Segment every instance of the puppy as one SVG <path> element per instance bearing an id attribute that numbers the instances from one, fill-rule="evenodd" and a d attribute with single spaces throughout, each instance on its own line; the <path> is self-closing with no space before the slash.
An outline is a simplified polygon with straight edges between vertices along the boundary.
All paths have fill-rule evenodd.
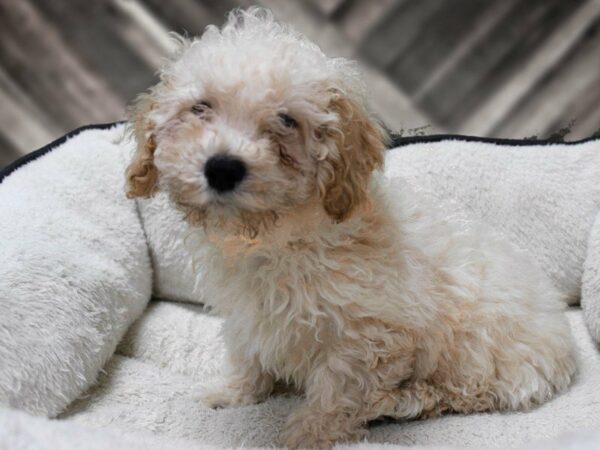
<path id="1" fill-rule="evenodd" d="M 543 403 L 568 386 L 575 370 L 572 342 L 558 292 L 528 258 L 488 232 L 448 224 L 399 180 L 387 180 L 381 173 L 387 136 L 366 111 L 360 77 L 354 65 L 344 59 L 329 59 L 313 44 L 292 30 L 275 22 L 268 11 L 254 8 L 232 12 L 223 28 L 209 27 L 200 38 L 182 42 L 181 50 L 161 72 L 160 82 L 135 102 L 132 122 L 138 147 L 128 171 L 129 197 L 149 197 L 158 189 L 165 189 L 203 239 L 202 282 L 211 306 L 225 318 L 223 333 L 228 348 L 229 374 L 225 385 L 205 398 L 212 407 L 248 405 L 265 399 L 279 380 L 302 391 L 304 400 L 288 420 L 281 439 L 290 448 L 328 448 L 336 442 L 363 439 L 368 421 L 385 416 L 401 420 L 437 416 L 448 411 L 461 413 L 524 409 Z"/>

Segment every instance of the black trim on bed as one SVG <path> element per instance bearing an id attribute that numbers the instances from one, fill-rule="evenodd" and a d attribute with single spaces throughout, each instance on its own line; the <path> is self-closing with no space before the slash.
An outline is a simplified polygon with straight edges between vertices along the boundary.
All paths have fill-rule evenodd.
<path id="1" fill-rule="evenodd" d="M 472 142 L 478 142 L 509 146 L 522 146 L 555 145 L 576 145 L 596 140 L 600 140 L 600 136 L 594 136 L 575 141 L 567 141 L 563 142 L 555 140 L 538 140 L 533 138 L 529 139 L 515 139 L 499 138 L 471 136 L 467 135 L 441 134 L 418 136 L 402 136 L 392 133 L 391 138 L 390 148 L 400 147 L 412 144 L 423 143 L 433 143 L 450 140 Z"/>
<path id="2" fill-rule="evenodd" d="M 419 143 L 434 143 L 447 140 L 490 143 L 499 145 L 520 146 L 555 145 L 561 144 L 568 145 L 574 145 L 596 140 L 600 140 L 599 136 L 586 138 L 578 141 L 564 142 L 549 140 L 521 139 L 511 139 L 480 137 L 464 135 L 441 134 L 437 135 L 413 136 L 402 136 L 392 133 L 391 136 L 390 148 L 402 147 L 407 145 Z M 3 169 L 0 169 L 0 183 L 13 172 L 22 166 L 27 164 L 32 161 L 37 159 L 65 142 L 70 138 L 75 136 L 81 132 L 90 129 L 107 129 L 124 122 L 122 121 L 108 123 L 87 125 L 76 129 L 55 140 L 41 148 L 26 155 L 18 159 Z"/>
<path id="3" fill-rule="evenodd" d="M 80 127 L 70 132 L 46 145 L 39 149 L 27 154 L 0 170 L 0 183 L 14 171 L 30 162 L 39 158 L 64 143 L 69 139 L 75 136 L 81 132 L 90 129 L 107 129 L 124 122 L 120 121 L 117 122 L 99 124 L 93 124 Z"/>

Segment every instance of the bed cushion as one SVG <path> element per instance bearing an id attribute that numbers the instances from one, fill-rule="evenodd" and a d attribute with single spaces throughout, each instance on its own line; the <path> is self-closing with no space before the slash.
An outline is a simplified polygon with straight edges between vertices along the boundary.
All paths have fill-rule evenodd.
<path id="1" fill-rule="evenodd" d="M 218 334 L 220 319 L 203 314 L 202 253 L 196 251 L 193 234 L 163 193 L 139 202 L 124 197 L 124 172 L 134 147 L 122 123 L 81 128 L 0 172 L 0 406 L 95 427 L 156 432 L 169 438 L 191 439 L 192 445 L 209 442 L 218 445 L 271 445 L 285 415 L 298 399 L 279 397 L 261 405 L 215 412 L 204 407 L 197 401 L 202 384 L 218 376 L 223 349 Z M 533 412 L 499 415 L 451 416 L 431 421 L 381 425 L 373 429 L 373 441 L 401 444 L 516 445 L 538 437 L 554 436 L 570 427 L 598 427 L 599 400 L 593 386 L 598 373 L 598 351 L 582 325 L 585 320 L 592 338 L 600 341 L 600 183 L 600 140 L 589 140 L 569 145 L 541 142 L 503 141 L 453 136 L 397 139 L 386 160 L 386 176 L 401 176 L 456 220 L 484 221 L 531 254 L 572 305 L 582 296 L 583 312 L 574 309 L 568 313 L 583 357 L 579 376 L 569 392 Z M 152 295 L 167 300 L 145 309 Z M 142 316 L 122 340 L 130 325 Z"/>
<path id="2" fill-rule="evenodd" d="M 213 410 L 203 405 L 200 398 L 204 386 L 219 382 L 224 345 L 219 333 L 221 319 L 205 312 L 197 305 L 159 301 L 151 303 L 142 317 L 130 328 L 100 379 L 100 383 L 84 398 L 74 403 L 64 417 L 85 426 L 99 426 L 139 432 L 150 430 L 162 437 L 184 438 L 210 445 L 236 448 L 277 446 L 277 436 L 284 424 L 286 416 L 300 401 L 295 397 L 274 397 L 259 405 Z M 600 354 L 594 346 L 583 324 L 581 309 L 573 307 L 567 313 L 577 345 L 579 364 L 576 380 L 568 391 L 540 407 L 528 412 L 462 415 L 450 415 L 435 419 L 401 423 L 391 422 L 372 426 L 368 442 L 400 445 L 439 446 L 505 449 L 519 447 L 536 440 L 559 436 L 573 430 L 600 429 L 600 391 L 597 387 L 600 374 Z"/>
<path id="3" fill-rule="evenodd" d="M 126 159 L 120 144 L 123 138 L 122 124 L 78 129 L 3 171 L 0 189 L 0 404 L 47 416 L 55 416 L 92 384 L 129 325 L 139 317 L 150 298 L 152 274 L 146 241 L 135 204 L 124 196 L 124 174 Z"/>

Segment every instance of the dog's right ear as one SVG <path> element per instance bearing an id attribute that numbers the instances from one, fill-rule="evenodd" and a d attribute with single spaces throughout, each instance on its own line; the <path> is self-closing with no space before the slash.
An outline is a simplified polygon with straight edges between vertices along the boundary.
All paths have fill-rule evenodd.
<path id="1" fill-rule="evenodd" d="M 339 153 L 333 158 L 329 157 L 320 163 L 328 177 L 322 187 L 321 194 L 325 212 L 337 222 L 342 222 L 349 217 L 359 204 L 368 203 L 369 183 L 372 171 L 382 168 L 384 161 L 384 153 L 388 139 L 386 132 L 376 121 L 369 117 L 363 105 L 347 96 L 337 89 L 331 89 L 331 98 L 328 109 L 339 117 L 338 132 L 333 135 Z"/>
<path id="2" fill-rule="evenodd" d="M 156 148 L 156 144 L 154 134 L 154 124 L 148 117 L 148 113 L 155 107 L 156 103 L 153 93 L 149 92 L 141 95 L 137 98 L 131 110 L 131 118 L 134 136 L 137 144 L 137 148 L 134 156 L 127 170 L 127 183 L 128 187 L 127 198 L 142 197 L 150 197 L 156 190 L 158 179 L 158 172 L 154 163 L 154 153 Z"/>

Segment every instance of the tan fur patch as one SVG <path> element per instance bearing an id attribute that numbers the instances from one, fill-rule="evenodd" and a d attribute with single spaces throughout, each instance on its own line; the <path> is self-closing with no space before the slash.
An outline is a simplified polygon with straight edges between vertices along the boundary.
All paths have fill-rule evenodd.
<path id="1" fill-rule="evenodd" d="M 357 206 L 367 201 L 368 185 L 371 173 L 383 166 L 386 137 L 385 133 L 379 125 L 367 116 L 362 107 L 349 98 L 340 94 L 334 94 L 330 104 L 330 109 L 338 114 L 340 121 L 340 129 L 335 131 L 334 138 L 339 152 L 337 156 L 329 158 L 328 162 L 331 166 L 332 175 L 323 193 L 323 206 L 327 213 L 335 220 L 340 222 L 348 218 Z"/>
<path id="2" fill-rule="evenodd" d="M 127 194 L 128 198 L 141 197 L 150 197 L 155 191 L 158 180 L 158 172 L 154 163 L 154 153 L 156 149 L 156 142 L 153 133 L 153 125 L 146 117 L 147 113 L 154 107 L 155 103 L 151 93 L 140 95 L 132 110 L 134 133 L 138 145 L 136 153 L 127 170 L 128 191 Z"/>

